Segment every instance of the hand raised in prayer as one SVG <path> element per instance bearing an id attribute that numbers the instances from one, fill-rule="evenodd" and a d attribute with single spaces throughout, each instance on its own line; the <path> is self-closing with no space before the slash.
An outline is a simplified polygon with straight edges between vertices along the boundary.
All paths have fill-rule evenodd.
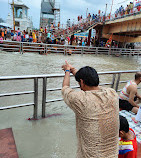
<path id="1" fill-rule="evenodd" d="M 62 66 L 62 70 L 66 71 L 64 70 L 70 70 L 70 71 L 75 68 L 66 61 L 64 62 L 67 64 L 63 65 Z"/>
<path id="2" fill-rule="evenodd" d="M 66 71 L 64 70 L 70 70 L 71 73 L 75 76 L 75 75 L 77 71 L 75 68 L 66 61 L 64 62 L 67 64 L 63 65 L 62 66 L 62 70 Z"/>

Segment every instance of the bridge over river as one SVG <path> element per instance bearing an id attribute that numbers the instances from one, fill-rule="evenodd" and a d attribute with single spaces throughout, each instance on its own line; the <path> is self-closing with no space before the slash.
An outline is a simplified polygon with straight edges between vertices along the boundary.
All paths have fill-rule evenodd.
<path id="1" fill-rule="evenodd" d="M 128 43 L 141 42 L 141 11 L 138 12 L 132 13 L 128 15 L 124 15 L 120 17 L 116 18 L 112 18 L 109 20 L 96 20 L 90 21 L 87 19 L 82 20 L 82 22 L 80 22 L 75 26 L 73 26 L 68 29 L 61 30 L 58 32 L 57 30 L 56 36 L 59 37 L 62 35 L 64 35 L 64 37 L 70 36 L 74 37 L 72 36 L 76 33 L 87 31 L 89 31 L 88 44 L 89 45 L 90 45 L 91 31 L 93 29 L 97 30 L 96 31 L 96 35 L 97 39 L 104 38 L 109 39 L 112 33 L 113 35 L 112 39 L 115 41 L 123 43 L 130 42 Z M 101 19 L 103 19 L 102 16 Z"/>

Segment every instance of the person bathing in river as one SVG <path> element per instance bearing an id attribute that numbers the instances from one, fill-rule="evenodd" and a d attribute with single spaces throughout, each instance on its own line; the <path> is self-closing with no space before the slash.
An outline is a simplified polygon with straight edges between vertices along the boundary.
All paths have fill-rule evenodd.
<path id="1" fill-rule="evenodd" d="M 119 101 L 117 93 L 113 89 L 109 88 L 99 87 L 99 77 L 95 69 L 91 67 L 86 66 L 77 71 L 74 67 L 72 67 L 66 60 L 66 64 L 61 67 L 65 72 L 65 76 L 63 82 L 62 94 L 65 102 L 70 108 L 74 111 L 76 119 L 76 130 L 78 141 L 77 158 L 118 158 L 118 147 L 119 125 Z M 81 90 L 80 91 L 76 91 L 70 88 L 70 72 L 74 75 L 76 80 L 80 86 Z"/>
<path id="2" fill-rule="evenodd" d="M 135 75 L 135 79 L 128 82 L 125 86 L 121 92 L 119 96 L 119 108 L 121 108 L 123 110 L 131 111 L 136 114 L 138 112 L 139 106 L 138 104 L 141 103 L 141 95 L 138 94 L 137 87 L 139 83 L 140 85 L 141 79 L 141 72 L 137 72 Z"/>

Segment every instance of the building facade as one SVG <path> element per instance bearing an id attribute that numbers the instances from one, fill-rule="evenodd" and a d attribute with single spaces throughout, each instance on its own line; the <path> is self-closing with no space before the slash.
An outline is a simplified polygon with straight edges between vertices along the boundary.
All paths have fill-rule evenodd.
<path id="1" fill-rule="evenodd" d="M 54 10 L 53 9 L 55 5 L 55 0 L 42 0 L 41 2 L 41 6 L 40 21 L 40 27 L 49 27 L 51 23 L 55 22 L 54 21 Z"/>
<path id="2" fill-rule="evenodd" d="M 28 16 L 28 12 L 29 8 L 21 1 L 23 0 L 16 0 L 18 1 L 14 2 L 14 12 L 15 26 L 15 30 L 19 29 L 18 28 L 22 31 L 24 30 L 27 31 L 32 30 L 33 26 L 32 19 Z M 13 18 L 13 3 L 9 4 L 11 5 L 11 16 L 9 13 L 6 21 L 11 27 L 12 25 L 12 29 L 14 29 Z"/>
<path id="3" fill-rule="evenodd" d="M 57 26 L 57 23 L 60 22 L 60 9 L 59 9 L 60 7 L 58 2 L 57 4 L 55 0 L 42 0 L 41 2 L 41 6 L 40 21 L 40 27 L 41 27 L 45 28 L 44 27 L 48 28 L 50 27 L 52 23 L 56 26 Z"/>

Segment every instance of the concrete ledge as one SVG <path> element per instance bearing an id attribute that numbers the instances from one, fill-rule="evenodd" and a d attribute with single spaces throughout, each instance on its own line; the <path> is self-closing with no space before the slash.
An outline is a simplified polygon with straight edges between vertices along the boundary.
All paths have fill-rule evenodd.
<path id="1" fill-rule="evenodd" d="M 12 130 L 12 128 L 7 128 L 9 129 L 4 129 L 0 130 L 0 158 L 19 158 L 17 151 L 15 142 Z"/>

